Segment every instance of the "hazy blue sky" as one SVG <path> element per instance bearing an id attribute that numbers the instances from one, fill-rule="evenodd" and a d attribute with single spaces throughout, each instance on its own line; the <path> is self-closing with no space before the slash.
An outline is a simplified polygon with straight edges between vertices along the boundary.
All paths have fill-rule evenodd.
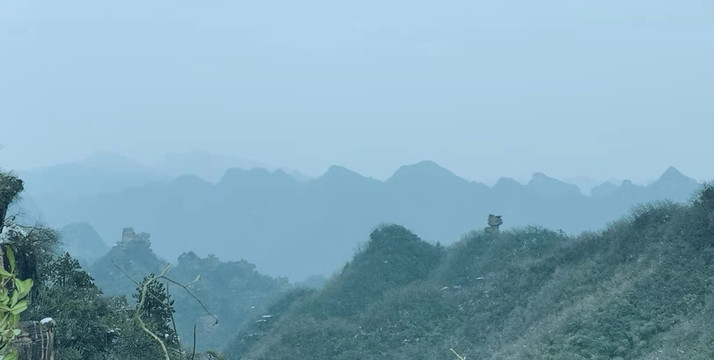
<path id="1" fill-rule="evenodd" d="M 84 0 L 56 1 L 0 0 L 0 145 L 0 167 L 22 169 L 81 159 L 98 150 L 116 151 L 150 164 L 168 152 L 196 150 L 255 159 L 278 166 L 298 168 L 309 174 L 321 174 L 330 164 L 341 164 L 368 176 L 387 178 L 398 166 L 429 158 L 469 179 L 489 179 L 500 176 L 526 177 L 536 170 L 561 178 L 582 175 L 641 179 L 657 177 L 669 164 L 700 180 L 714 178 L 714 22 L 713 1 L 677 0 L 548 0 L 452 1 L 384 0 L 339 1 L 329 0 L 277 1 Z"/>

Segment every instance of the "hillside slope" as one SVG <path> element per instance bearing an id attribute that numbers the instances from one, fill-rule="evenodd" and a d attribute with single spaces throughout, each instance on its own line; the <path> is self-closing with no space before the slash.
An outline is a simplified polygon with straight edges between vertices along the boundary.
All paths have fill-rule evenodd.
<path id="1" fill-rule="evenodd" d="M 686 205 L 664 202 L 642 206 L 601 231 L 573 237 L 558 232 L 532 227 L 492 234 L 476 231 L 446 249 L 424 243 L 401 226 L 380 227 L 363 250 L 322 291 L 295 291 L 273 306 L 269 313 L 241 331 L 226 350 L 229 359 L 442 359 L 455 358 L 450 348 L 469 359 L 710 359 L 714 356 L 714 335 L 711 324 L 714 312 L 714 188 L 707 185 L 692 202 Z M 389 268 L 391 261 L 398 262 L 398 268 Z"/>

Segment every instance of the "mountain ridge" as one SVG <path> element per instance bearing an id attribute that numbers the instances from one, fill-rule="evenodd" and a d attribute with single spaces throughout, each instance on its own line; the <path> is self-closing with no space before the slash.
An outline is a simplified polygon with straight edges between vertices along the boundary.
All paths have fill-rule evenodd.
<path id="1" fill-rule="evenodd" d="M 427 161 L 401 167 L 392 178 L 382 181 L 366 177 L 345 167 L 333 166 L 321 176 L 302 182 L 281 170 L 270 171 L 260 168 L 228 170 L 217 184 L 190 175 L 113 192 L 77 197 L 38 197 L 28 188 L 28 195 L 42 211 L 43 219 L 52 226 L 60 227 L 73 222 L 89 222 L 103 238 L 110 238 L 128 224 L 148 230 L 162 241 L 153 245 L 163 258 L 176 258 L 180 253 L 192 250 L 202 257 L 211 253 L 224 254 L 229 261 L 239 257 L 255 263 L 261 272 L 274 276 L 287 276 L 295 280 L 318 274 L 327 275 L 336 270 L 364 240 L 363 235 L 379 223 L 399 223 L 413 229 L 430 242 L 450 242 L 475 228 L 483 227 L 489 213 L 504 215 L 505 228 L 538 224 L 572 233 L 597 229 L 616 219 L 638 203 L 657 200 L 686 201 L 700 184 L 669 169 L 661 178 L 667 186 L 657 182 L 644 187 L 627 182 L 612 186 L 608 191 L 589 196 L 583 194 L 573 185 L 537 172 L 526 185 L 505 177 L 491 187 L 464 179 L 433 162 Z"/>

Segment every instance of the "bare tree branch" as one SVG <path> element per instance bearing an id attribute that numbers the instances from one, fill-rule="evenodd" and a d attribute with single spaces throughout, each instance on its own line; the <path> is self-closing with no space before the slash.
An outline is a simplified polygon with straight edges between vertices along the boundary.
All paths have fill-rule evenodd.
<path id="1" fill-rule="evenodd" d="M 150 330 L 146 325 L 141 317 L 141 310 L 145 303 L 147 294 L 155 299 L 160 300 L 153 294 L 148 291 L 148 287 L 153 282 L 162 279 L 183 288 L 196 302 L 200 304 L 204 311 L 209 315 L 215 319 L 214 326 L 218 323 L 218 317 L 211 313 L 202 301 L 194 294 L 190 291 L 189 287 L 197 282 L 201 278 L 198 276 L 188 284 L 182 284 L 170 278 L 166 277 L 166 275 L 171 268 L 170 264 L 165 267 L 160 274 L 152 277 L 148 279 L 141 285 L 134 279 L 123 269 L 112 260 L 112 264 L 131 281 L 138 286 L 141 286 L 140 302 L 138 304 L 134 317 L 143 331 L 146 333 L 159 343 L 166 360 L 171 360 L 168 351 L 164 342 L 161 338 Z M 195 357 L 196 336 L 195 331 L 196 326 L 194 324 L 194 340 L 193 357 Z"/>
<path id="2" fill-rule="evenodd" d="M 458 354 L 454 349 L 450 349 L 450 350 L 458 359 L 462 360 L 466 360 L 466 358 Z"/>
<path id="3" fill-rule="evenodd" d="M 164 276 L 170 269 L 172 265 L 168 265 L 158 276 L 151 277 L 143 284 L 139 303 L 136 311 L 134 315 L 135 320 L 137 321 L 142 329 L 146 333 L 158 342 L 164 354 L 166 360 L 171 360 L 167 349 L 165 344 L 161 338 L 160 338 L 148 328 L 141 317 L 141 310 L 145 303 L 146 297 L 146 293 L 148 292 L 148 288 L 151 283 Z"/>

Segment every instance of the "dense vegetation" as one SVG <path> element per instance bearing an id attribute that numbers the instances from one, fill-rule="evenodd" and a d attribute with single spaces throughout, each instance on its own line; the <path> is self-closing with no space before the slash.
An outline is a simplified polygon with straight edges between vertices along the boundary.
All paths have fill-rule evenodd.
<path id="1" fill-rule="evenodd" d="M 105 296 L 89 274 L 81 268 L 80 263 L 67 253 L 59 253 L 60 237 L 57 231 L 38 225 L 29 227 L 17 224 L 12 217 L 6 219 L 7 205 L 13 201 L 22 188 L 22 181 L 10 174 L 0 173 L 0 225 L 0 240 L 4 251 L 0 259 L 11 264 L 3 274 L 3 292 L 12 302 L 0 309 L 4 324 L 20 315 L 22 320 L 38 320 L 51 317 L 55 325 L 55 343 L 59 359 L 66 360 L 118 359 L 127 360 L 165 359 L 167 355 L 173 360 L 194 359 L 220 359 L 220 355 L 210 352 L 196 354 L 182 345 L 175 329 L 174 302 L 163 283 L 154 280 L 151 274 L 138 282 L 132 297 L 137 301 L 129 301 L 126 296 Z M 23 294 L 28 294 L 29 306 L 22 300 Z M 11 339 L 8 334 L 3 333 L 3 339 Z M 3 356 L 9 347 L 3 346 Z M 14 283 L 15 288 L 9 288 Z"/>
<path id="2" fill-rule="evenodd" d="M 168 277 L 180 284 L 191 284 L 190 293 L 175 284 L 164 281 L 165 289 L 175 301 L 175 326 L 182 339 L 192 340 L 196 324 L 197 348 L 202 350 L 219 349 L 234 335 L 236 329 L 246 321 L 263 312 L 267 304 L 289 287 L 287 279 L 271 277 L 257 273 L 254 265 L 244 261 L 224 262 L 212 255 L 202 258 L 190 251 L 180 256 L 176 265 L 169 270 Z M 129 297 L 137 292 L 135 281 L 152 273 L 157 274 L 170 265 L 155 255 L 151 248 L 148 234 L 142 233 L 118 243 L 91 267 L 91 274 L 96 280 L 96 284 L 108 295 Z"/>
<path id="3" fill-rule="evenodd" d="M 134 234 L 132 230 L 104 256 L 89 266 L 91 273 L 82 269 L 82 263 L 63 250 L 78 250 L 85 264 L 91 260 L 90 246 L 102 245 L 102 241 L 87 224 L 77 224 L 65 227 L 61 233 L 41 225 L 26 226 L 19 224 L 12 217 L 7 220 L 1 242 L 12 245 L 21 259 L 17 262 L 21 277 L 34 279 L 29 308 L 23 318 L 34 320 L 50 317 L 55 319 L 57 332 L 56 339 L 61 359 L 143 359 L 161 358 L 162 354 L 155 340 L 139 327 L 135 315 L 141 294 L 141 284 L 155 274 L 160 273 L 170 265 L 152 252 L 148 233 Z M 221 349 L 243 323 L 264 311 L 266 305 L 289 286 L 286 278 L 274 278 L 259 274 L 253 265 L 245 261 L 223 262 L 213 255 L 202 258 L 190 252 L 182 255 L 166 276 L 174 282 L 163 279 L 150 284 L 146 303 L 141 310 L 148 329 L 162 335 L 172 355 L 181 358 L 190 354 L 184 348 L 196 338 L 197 351 Z M 9 204 L 22 189 L 22 181 L 11 175 L 2 173 L 3 195 Z M 188 291 L 179 285 L 190 284 Z M 165 299 L 156 303 L 156 298 Z"/>
<path id="4" fill-rule="evenodd" d="M 364 249 L 322 291 L 296 290 L 274 304 L 267 314 L 243 330 L 230 344 L 227 354 L 229 359 L 436 359 L 455 358 L 450 349 L 469 359 L 711 359 L 714 355 L 714 335 L 710 329 L 714 313 L 714 188 L 707 185 L 692 202 L 686 205 L 664 202 L 641 206 L 627 217 L 613 223 L 603 230 L 574 237 L 541 228 L 533 227 L 496 233 L 473 232 L 448 249 L 427 244 L 400 226 L 385 226 L 377 229 Z"/>
<path id="5" fill-rule="evenodd" d="M 79 262 L 67 253 L 59 254 L 55 252 L 60 237 L 51 229 L 36 227 L 23 231 L 12 223 L 12 227 L 20 230 L 7 232 L 3 240 L 18 250 L 18 263 L 25 264 L 20 271 L 34 280 L 29 307 L 23 315 L 24 320 L 37 320 L 49 317 L 55 321 L 55 340 L 59 359 L 66 360 L 116 359 L 127 360 L 164 359 L 165 355 L 157 341 L 150 336 L 147 330 L 160 336 L 172 359 L 190 359 L 193 353 L 186 344 L 182 345 L 175 328 L 175 301 L 168 292 L 163 282 L 150 280 L 153 274 L 138 280 L 130 300 L 125 296 L 105 296 L 91 276 L 81 268 Z M 218 355 L 196 354 L 196 359 L 219 359 Z M 143 293 L 145 302 L 140 302 Z M 147 290 L 142 290 L 145 283 Z"/>

